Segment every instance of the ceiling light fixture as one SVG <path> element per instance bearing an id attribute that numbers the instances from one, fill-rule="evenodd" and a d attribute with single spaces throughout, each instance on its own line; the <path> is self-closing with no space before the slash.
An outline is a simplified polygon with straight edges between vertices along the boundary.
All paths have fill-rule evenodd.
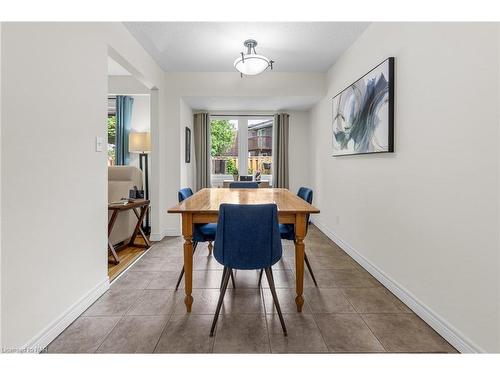
<path id="1" fill-rule="evenodd" d="M 241 52 L 241 56 L 237 58 L 234 62 L 234 66 L 241 74 L 241 76 L 246 75 L 257 75 L 263 72 L 270 67 L 271 71 L 273 68 L 274 61 L 269 59 L 262 55 L 258 55 L 255 50 L 255 48 L 257 45 L 257 41 L 250 39 L 243 43 L 246 48 L 247 46 L 247 54 Z"/>

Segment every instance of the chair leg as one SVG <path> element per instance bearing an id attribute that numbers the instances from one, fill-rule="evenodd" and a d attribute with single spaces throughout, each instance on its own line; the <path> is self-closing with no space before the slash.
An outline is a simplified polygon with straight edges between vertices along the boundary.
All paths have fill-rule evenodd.
<path id="1" fill-rule="evenodd" d="M 182 280 L 184 273 L 184 265 L 181 270 L 181 272 L 179 276 L 178 280 L 176 284 L 175 291 L 177 291 L 180 284 Z"/>
<path id="2" fill-rule="evenodd" d="M 209 241 L 208 244 L 208 250 L 210 256 L 212 253 L 213 248 L 212 241 Z"/>
<path id="3" fill-rule="evenodd" d="M 234 290 L 236 288 L 235 284 L 234 273 L 233 275 L 233 271 L 231 268 L 230 274 L 232 285 Z"/>
<path id="4" fill-rule="evenodd" d="M 262 282 L 263 270 L 264 269 L 261 269 L 259 275 L 258 287 L 260 287 Z"/>
<path id="5" fill-rule="evenodd" d="M 220 286 L 220 288 L 218 289 L 222 290 L 223 284 L 227 270 L 227 267 L 224 267 L 221 281 Z"/>
<path id="6" fill-rule="evenodd" d="M 287 331 L 283 317 L 279 303 L 277 296 L 271 267 L 267 268 L 265 268 L 266 275 L 271 291 L 273 298 L 274 304 L 278 313 L 281 325 L 283 330 L 284 336 L 287 336 Z"/>
<path id="7" fill-rule="evenodd" d="M 235 283 L 233 271 L 231 268 L 230 275 L 232 283 L 234 289 L 236 288 L 235 285 Z M 222 289 L 223 282 L 225 275 L 226 271 L 227 273 L 227 268 L 225 267 L 224 266 L 223 273 L 221 281 L 220 289 Z"/>
<path id="8" fill-rule="evenodd" d="M 177 282 L 176 284 L 175 291 L 177 291 L 179 286 L 181 282 L 185 271 L 183 266 Z M 197 246 L 197 242 L 193 242 L 193 253 L 194 255 Z"/>
<path id="9" fill-rule="evenodd" d="M 227 267 L 224 267 L 224 273 L 223 271 L 224 276 L 222 280 L 222 289 L 221 289 L 219 298 L 216 310 L 212 324 L 210 332 L 210 337 L 213 337 L 213 335 L 217 322 L 221 307 L 223 302 L 230 276 L 232 272 L 232 269 L 228 269 Z"/>
<path id="10" fill-rule="evenodd" d="M 318 285 L 313 272 L 307 256 L 304 252 L 304 259 L 309 272 L 311 276 L 316 287 L 318 287 Z"/>

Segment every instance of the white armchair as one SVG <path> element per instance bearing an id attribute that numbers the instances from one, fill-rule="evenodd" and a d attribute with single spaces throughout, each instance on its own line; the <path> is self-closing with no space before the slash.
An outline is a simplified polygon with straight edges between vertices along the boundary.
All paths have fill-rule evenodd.
<path id="1" fill-rule="evenodd" d="M 133 166 L 108 166 L 108 203 L 114 201 L 129 197 L 129 192 L 135 185 L 141 191 L 143 188 L 143 174 L 141 170 Z M 112 245 L 127 240 L 132 236 L 137 220 L 137 219 L 132 211 L 128 211 L 120 214 L 117 218 L 110 237 Z M 108 221 L 111 216 L 111 212 L 108 212 Z"/>

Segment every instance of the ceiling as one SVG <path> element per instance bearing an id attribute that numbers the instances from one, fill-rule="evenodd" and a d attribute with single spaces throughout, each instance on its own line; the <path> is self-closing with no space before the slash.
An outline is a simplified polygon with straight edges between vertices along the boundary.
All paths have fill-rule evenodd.
<path id="1" fill-rule="evenodd" d="M 326 72 L 329 68 L 366 28 L 370 24 L 363 22 L 214 22 L 126 22 L 125 25 L 134 36 L 165 71 L 182 72 L 227 72 L 234 71 L 233 62 L 244 49 L 243 41 L 250 38 L 257 40 L 256 52 L 276 61 L 275 70 L 283 72 Z"/>
<path id="2" fill-rule="evenodd" d="M 133 75 L 129 72 L 114 60 L 112 58 L 108 57 L 108 75 L 111 76 L 130 76 Z"/>

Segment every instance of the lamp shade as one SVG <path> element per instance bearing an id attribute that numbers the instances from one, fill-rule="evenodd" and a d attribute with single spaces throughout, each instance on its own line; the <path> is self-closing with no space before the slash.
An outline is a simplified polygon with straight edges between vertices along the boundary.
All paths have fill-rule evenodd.
<path id="1" fill-rule="evenodd" d="M 238 57 L 234 62 L 234 67 L 241 73 L 245 75 L 256 75 L 261 73 L 265 70 L 270 66 L 270 62 L 268 58 L 264 56 L 255 54 L 248 54 Z"/>
<path id="2" fill-rule="evenodd" d="M 129 134 L 129 153 L 141 153 L 150 152 L 151 148 L 150 133 L 148 132 L 137 132 Z"/>

